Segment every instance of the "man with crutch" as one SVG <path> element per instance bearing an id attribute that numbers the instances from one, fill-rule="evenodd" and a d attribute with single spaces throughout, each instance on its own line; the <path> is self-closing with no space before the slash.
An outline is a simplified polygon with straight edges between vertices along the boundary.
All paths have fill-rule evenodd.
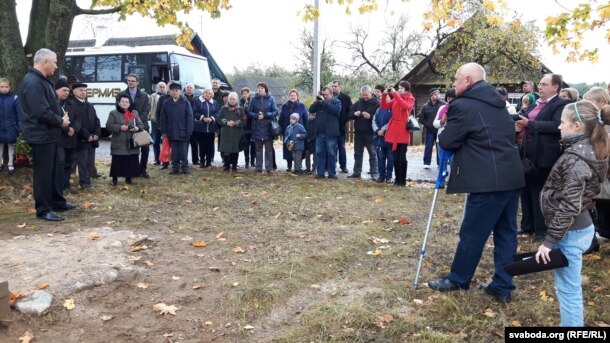
<path id="1" fill-rule="evenodd" d="M 516 221 L 520 188 L 524 186 L 524 176 L 514 136 L 514 124 L 506 109 L 504 102 L 493 86 L 485 82 L 485 70 L 477 63 L 469 63 L 460 67 L 455 75 L 454 87 L 457 96 L 451 103 L 447 118 L 445 129 L 439 136 L 439 143 L 442 148 L 454 153 L 447 189 L 447 193 L 469 193 L 466 203 L 464 218 L 461 225 L 458 244 L 449 276 L 428 282 L 429 288 L 440 291 L 448 291 L 468 289 L 489 235 L 493 232 L 495 272 L 491 282 L 481 287 L 487 294 L 504 303 L 510 302 L 512 292 L 515 288 L 510 277 L 502 267 L 511 263 L 517 248 L 517 225 Z"/>

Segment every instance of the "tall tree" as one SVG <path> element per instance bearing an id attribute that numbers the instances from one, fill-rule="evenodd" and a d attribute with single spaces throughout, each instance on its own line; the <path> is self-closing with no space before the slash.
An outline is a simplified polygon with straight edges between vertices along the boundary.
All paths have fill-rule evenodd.
<path id="1" fill-rule="evenodd" d="M 378 78 L 389 77 L 394 78 L 402 76 L 405 72 L 409 70 L 425 55 L 421 51 L 421 47 L 423 34 L 410 31 L 408 19 L 406 16 L 400 16 L 396 22 L 385 22 L 382 38 L 378 41 L 371 41 L 370 36 L 371 29 L 360 26 L 352 26 L 350 29 L 351 39 L 341 42 L 342 46 L 351 53 L 353 62 L 346 66 L 350 70 L 354 72 L 364 69 L 374 72 Z"/>
<path id="2" fill-rule="evenodd" d="M 313 85 L 313 60 L 314 56 L 313 45 L 313 37 L 312 33 L 306 30 L 303 30 L 300 36 L 300 43 L 297 48 L 297 55 L 295 56 L 297 61 L 297 68 L 296 75 L 297 77 L 296 86 L 301 89 L 312 89 Z M 333 56 L 330 48 L 334 42 L 330 42 L 326 38 L 321 45 L 320 74 L 320 84 L 323 86 L 332 81 L 334 77 L 334 69 L 337 65 L 336 59 Z"/>

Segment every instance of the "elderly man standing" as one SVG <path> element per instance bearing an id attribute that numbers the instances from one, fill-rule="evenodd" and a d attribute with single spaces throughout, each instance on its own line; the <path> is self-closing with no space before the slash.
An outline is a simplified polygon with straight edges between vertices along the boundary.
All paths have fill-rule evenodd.
<path id="1" fill-rule="evenodd" d="M 129 74 L 127 77 L 128 88 L 117 94 L 116 100 L 119 101 L 121 96 L 125 95 L 129 96 L 133 104 L 133 109 L 137 111 L 140 118 L 146 131 L 150 132 L 149 117 L 151 106 L 148 95 L 138 88 L 139 84 L 139 77 L 135 74 Z M 143 178 L 149 178 L 149 174 L 147 172 L 147 166 L 150 149 L 149 145 L 141 146 L 140 167 L 140 173 Z"/>
<path id="2" fill-rule="evenodd" d="M 379 99 L 372 96 L 372 90 L 370 86 L 366 85 L 361 88 L 361 98 L 355 103 L 354 103 L 349 111 L 348 120 L 354 120 L 354 129 L 355 133 L 354 140 L 354 162 L 353 173 L 347 177 L 352 178 L 360 178 L 362 169 L 364 147 L 366 147 L 369 158 L 370 173 L 373 180 L 377 173 L 377 157 L 375 147 L 373 125 L 373 117 L 380 105 Z"/>
<path id="3" fill-rule="evenodd" d="M 36 52 L 33 60 L 34 64 L 29 70 L 21 82 L 20 95 L 22 110 L 20 118 L 25 139 L 32 149 L 33 169 L 33 182 L 36 216 L 40 219 L 50 221 L 61 221 L 65 219 L 56 213 L 76 208 L 73 204 L 67 202 L 63 196 L 63 176 L 64 150 L 62 142 L 62 129 L 68 127 L 70 123 L 68 115 L 62 111 L 55 92 L 54 85 L 47 77 L 52 76 L 57 68 L 57 56 L 53 51 L 43 48 Z"/>
<path id="4" fill-rule="evenodd" d="M 512 277 L 505 272 L 503 267 L 511 263 L 517 248 L 517 227 L 516 220 L 520 188 L 525 184 L 517 146 L 515 141 L 514 124 L 506 109 L 505 104 L 493 86 L 485 82 L 485 70 L 477 63 L 469 63 L 460 67 L 455 75 L 454 87 L 457 97 L 452 101 L 447 117 L 447 123 L 444 130 L 439 136 L 439 143 L 442 148 L 454 152 L 450 176 L 447 187 L 447 193 L 470 193 L 467 198 L 464 218 L 460 229 L 459 240 L 449 276 L 428 282 L 429 288 L 440 291 L 450 291 L 462 289 L 468 289 L 488 238 L 493 231 L 495 271 L 491 283 L 480 285 L 485 292 L 504 304 L 511 301 L 514 288 Z"/>

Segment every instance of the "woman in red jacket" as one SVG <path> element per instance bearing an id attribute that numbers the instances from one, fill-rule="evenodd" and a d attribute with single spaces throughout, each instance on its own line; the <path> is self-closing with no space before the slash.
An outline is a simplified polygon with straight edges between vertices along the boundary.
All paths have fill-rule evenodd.
<path id="1" fill-rule="evenodd" d="M 398 88 L 398 92 L 391 88 L 384 92 L 381 101 L 381 107 L 386 108 L 390 105 L 392 113 L 385 136 L 385 141 L 392 145 L 392 151 L 394 158 L 395 182 L 396 186 L 406 186 L 407 165 L 406 154 L 408 145 L 410 142 L 410 134 L 407 128 L 408 119 L 414 105 L 415 99 L 410 92 L 411 86 L 409 82 L 405 81 L 400 81 Z"/>

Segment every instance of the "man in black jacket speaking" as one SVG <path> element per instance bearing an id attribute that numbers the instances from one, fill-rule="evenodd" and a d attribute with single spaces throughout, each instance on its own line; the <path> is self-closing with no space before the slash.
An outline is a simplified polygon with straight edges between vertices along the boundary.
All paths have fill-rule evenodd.
<path id="1" fill-rule="evenodd" d="M 439 136 L 439 144 L 444 149 L 454 152 L 447 189 L 447 193 L 469 193 L 460 230 L 459 240 L 450 273 L 447 277 L 428 282 L 430 288 L 441 291 L 468 289 L 489 235 L 493 232 L 495 271 L 491 283 L 482 285 L 485 292 L 502 302 L 509 302 L 514 288 L 511 277 L 502 268 L 511 262 L 517 248 L 517 227 L 516 220 L 520 188 L 524 186 L 524 177 L 515 138 L 514 124 L 506 109 L 505 104 L 493 86 L 485 82 L 485 70 L 477 63 L 467 63 L 457 70 L 453 86 L 458 96 L 451 103 L 444 131 Z"/>
<path id="2" fill-rule="evenodd" d="M 33 59 L 34 64 L 22 80 L 20 91 L 22 110 L 20 117 L 25 140 L 32 147 L 33 171 L 33 182 L 36 216 L 41 219 L 51 221 L 61 221 L 65 218 L 55 213 L 72 209 L 76 206 L 67 202 L 63 196 L 63 178 L 64 150 L 62 142 L 62 128 L 68 127 L 70 123 L 68 115 L 62 111 L 56 95 L 53 84 L 47 77 L 52 76 L 57 68 L 57 55 L 52 51 L 44 48 L 37 51 Z"/>

